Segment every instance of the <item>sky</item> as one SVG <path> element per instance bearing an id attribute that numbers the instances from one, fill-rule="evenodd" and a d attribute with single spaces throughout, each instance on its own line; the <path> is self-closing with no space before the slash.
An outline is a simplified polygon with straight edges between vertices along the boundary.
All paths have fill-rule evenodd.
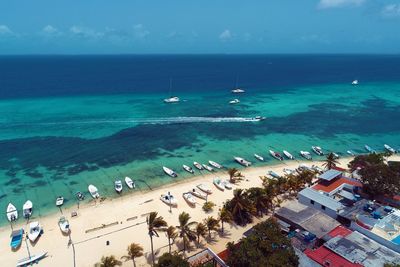
<path id="1" fill-rule="evenodd" d="M 52 0 L 0 0 L 0 55 L 23 54 L 193 54 L 227 53 L 225 54 L 272 53 L 400 53 L 400 0 L 208 0 L 86 0 L 82 1 Z"/>

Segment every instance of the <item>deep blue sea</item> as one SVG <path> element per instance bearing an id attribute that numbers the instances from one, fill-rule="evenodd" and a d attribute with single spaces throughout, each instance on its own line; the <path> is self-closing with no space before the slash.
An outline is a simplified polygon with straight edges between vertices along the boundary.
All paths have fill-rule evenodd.
<path id="1" fill-rule="evenodd" d="M 365 144 L 382 151 L 384 143 L 400 149 L 400 56 L 356 55 L 160 55 L 149 56 L 120 55 L 116 56 L 0 56 L 0 211 L 11 201 L 20 209 L 27 198 L 33 201 L 36 216 L 55 210 L 55 197 L 63 194 L 67 205 L 76 205 L 74 195 L 77 190 L 85 192 L 88 184 L 96 184 L 102 196 L 115 196 L 113 181 L 130 175 L 137 183 L 139 191 L 176 181 L 163 174 L 161 167 L 167 166 L 177 171 L 181 180 L 190 176 L 182 171 L 182 164 L 191 165 L 193 161 L 205 162 L 212 160 L 233 167 L 232 155 L 242 156 L 254 162 L 254 153 L 265 156 L 268 165 L 274 162 L 268 155 L 269 148 L 279 151 L 285 149 L 297 155 L 300 150 L 310 150 L 310 145 L 318 145 L 327 151 L 334 151 L 343 155 L 348 148 L 360 154 Z M 182 101 L 176 104 L 164 104 L 162 100 L 171 94 L 178 95 Z M 230 91 L 237 85 L 246 90 L 245 94 L 233 95 Z M 259 115 L 268 117 L 263 122 L 250 122 L 246 120 Z M 228 104 L 234 97 L 241 100 L 236 106 Z M 355 78 L 361 83 L 357 86 L 350 85 Z M 0 223 L 5 221 L 5 216 L 1 216 Z"/>

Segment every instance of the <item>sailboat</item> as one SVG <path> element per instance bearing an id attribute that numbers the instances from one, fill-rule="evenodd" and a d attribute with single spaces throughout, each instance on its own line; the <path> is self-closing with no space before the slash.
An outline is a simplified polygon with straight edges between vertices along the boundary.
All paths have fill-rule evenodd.
<path id="1" fill-rule="evenodd" d="M 164 99 L 164 103 L 176 103 L 180 101 L 180 98 L 178 96 L 170 96 L 169 98 Z M 171 95 L 172 87 L 172 79 L 170 79 L 170 95 Z"/>

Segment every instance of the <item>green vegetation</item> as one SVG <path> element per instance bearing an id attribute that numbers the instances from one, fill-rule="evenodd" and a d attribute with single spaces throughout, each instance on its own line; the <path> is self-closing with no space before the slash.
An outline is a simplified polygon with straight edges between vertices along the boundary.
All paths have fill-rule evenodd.
<path id="1" fill-rule="evenodd" d="M 179 224 L 177 227 L 179 231 L 179 236 L 182 238 L 183 242 L 183 249 L 185 253 L 187 246 L 190 241 L 192 241 L 196 240 L 196 236 L 197 237 L 195 232 L 191 227 L 197 223 L 195 222 L 190 222 L 191 217 L 188 213 L 184 212 L 182 212 L 179 216 Z"/>
<path id="2" fill-rule="evenodd" d="M 122 264 L 122 262 L 118 260 L 117 260 L 115 256 L 111 255 L 111 256 L 102 257 L 100 263 L 98 263 L 94 266 L 99 267 L 110 267 L 121 266 Z"/>
<path id="3" fill-rule="evenodd" d="M 327 156 L 323 165 L 324 166 L 329 170 L 337 166 L 339 163 L 336 158 L 334 154 L 333 153 L 329 153 Z"/>
<path id="4" fill-rule="evenodd" d="M 153 265 L 155 264 L 154 255 L 153 240 L 153 236 L 159 237 L 158 232 L 158 231 L 163 230 L 164 230 L 167 225 L 167 222 L 163 219 L 164 218 L 160 216 L 159 217 L 157 212 L 151 212 L 147 218 L 146 221 L 147 221 L 148 229 L 148 234 L 150 238 L 151 242 L 151 246 L 152 260 Z"/>
<path id="5" fill-rule="evenodd" d="M 122 259 L 128 260 L 132 260 L 135 267 L 136 267 L 136 265 L 135 258 L 136 258 L 140 257 L 144 255 L 143 252 L 143 247 L 138 244 L 134 243 L 133 243 L 129 245 L 127 249 L 128 253 L 128 255 L 122 257 Z"/>
<path id="6" fill-rule="evenodd" d="M 188 262 L 181 256 L 177 254 L 164 253 L 159 259 L 157 265 L 156 263 L 155 267 L 188 267 L 190 266 Z"/>
<path id="7" fill-rule="evenodd" d="M 211 237 L 211 231 L 217 231 L 219 227 L 219 221 L 211 216 L 209 216 L 204 221 L 204 225 L 206 226 L 208 233 L 210 239 Z"/>
<path id="8" fill-rule="evenodd" d="M 172 244 L 178 235 L 177 231 L 176 233 L 176 228 L 173 226 L 169 226 L 166 231 L 166 234 L 168 239 L 169 253 L 171 253 L 171 248 Z"/>
<path id="9" fill-rule="evenodd" d="M 203 210 L 204 211 L 208 213 L 209 212 L 211 212 L 216 205 L 216 204 L 210 201 L 208 201 L 204 203 L 202 208 Z"/>

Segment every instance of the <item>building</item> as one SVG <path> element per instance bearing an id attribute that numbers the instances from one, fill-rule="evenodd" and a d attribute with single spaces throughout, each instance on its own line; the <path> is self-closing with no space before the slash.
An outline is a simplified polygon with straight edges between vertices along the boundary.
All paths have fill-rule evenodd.
<path id="1" fill-rule="evenodd" d="M 187 258 L 188 263 L 189 262 L 190 266 L 197 267 L 205 266 L 210 267 L 228 267 L 228 265 L 221 259 L 219 255 L 217 255 L 214 251 L 209 248 L 207 248 Z"/>

